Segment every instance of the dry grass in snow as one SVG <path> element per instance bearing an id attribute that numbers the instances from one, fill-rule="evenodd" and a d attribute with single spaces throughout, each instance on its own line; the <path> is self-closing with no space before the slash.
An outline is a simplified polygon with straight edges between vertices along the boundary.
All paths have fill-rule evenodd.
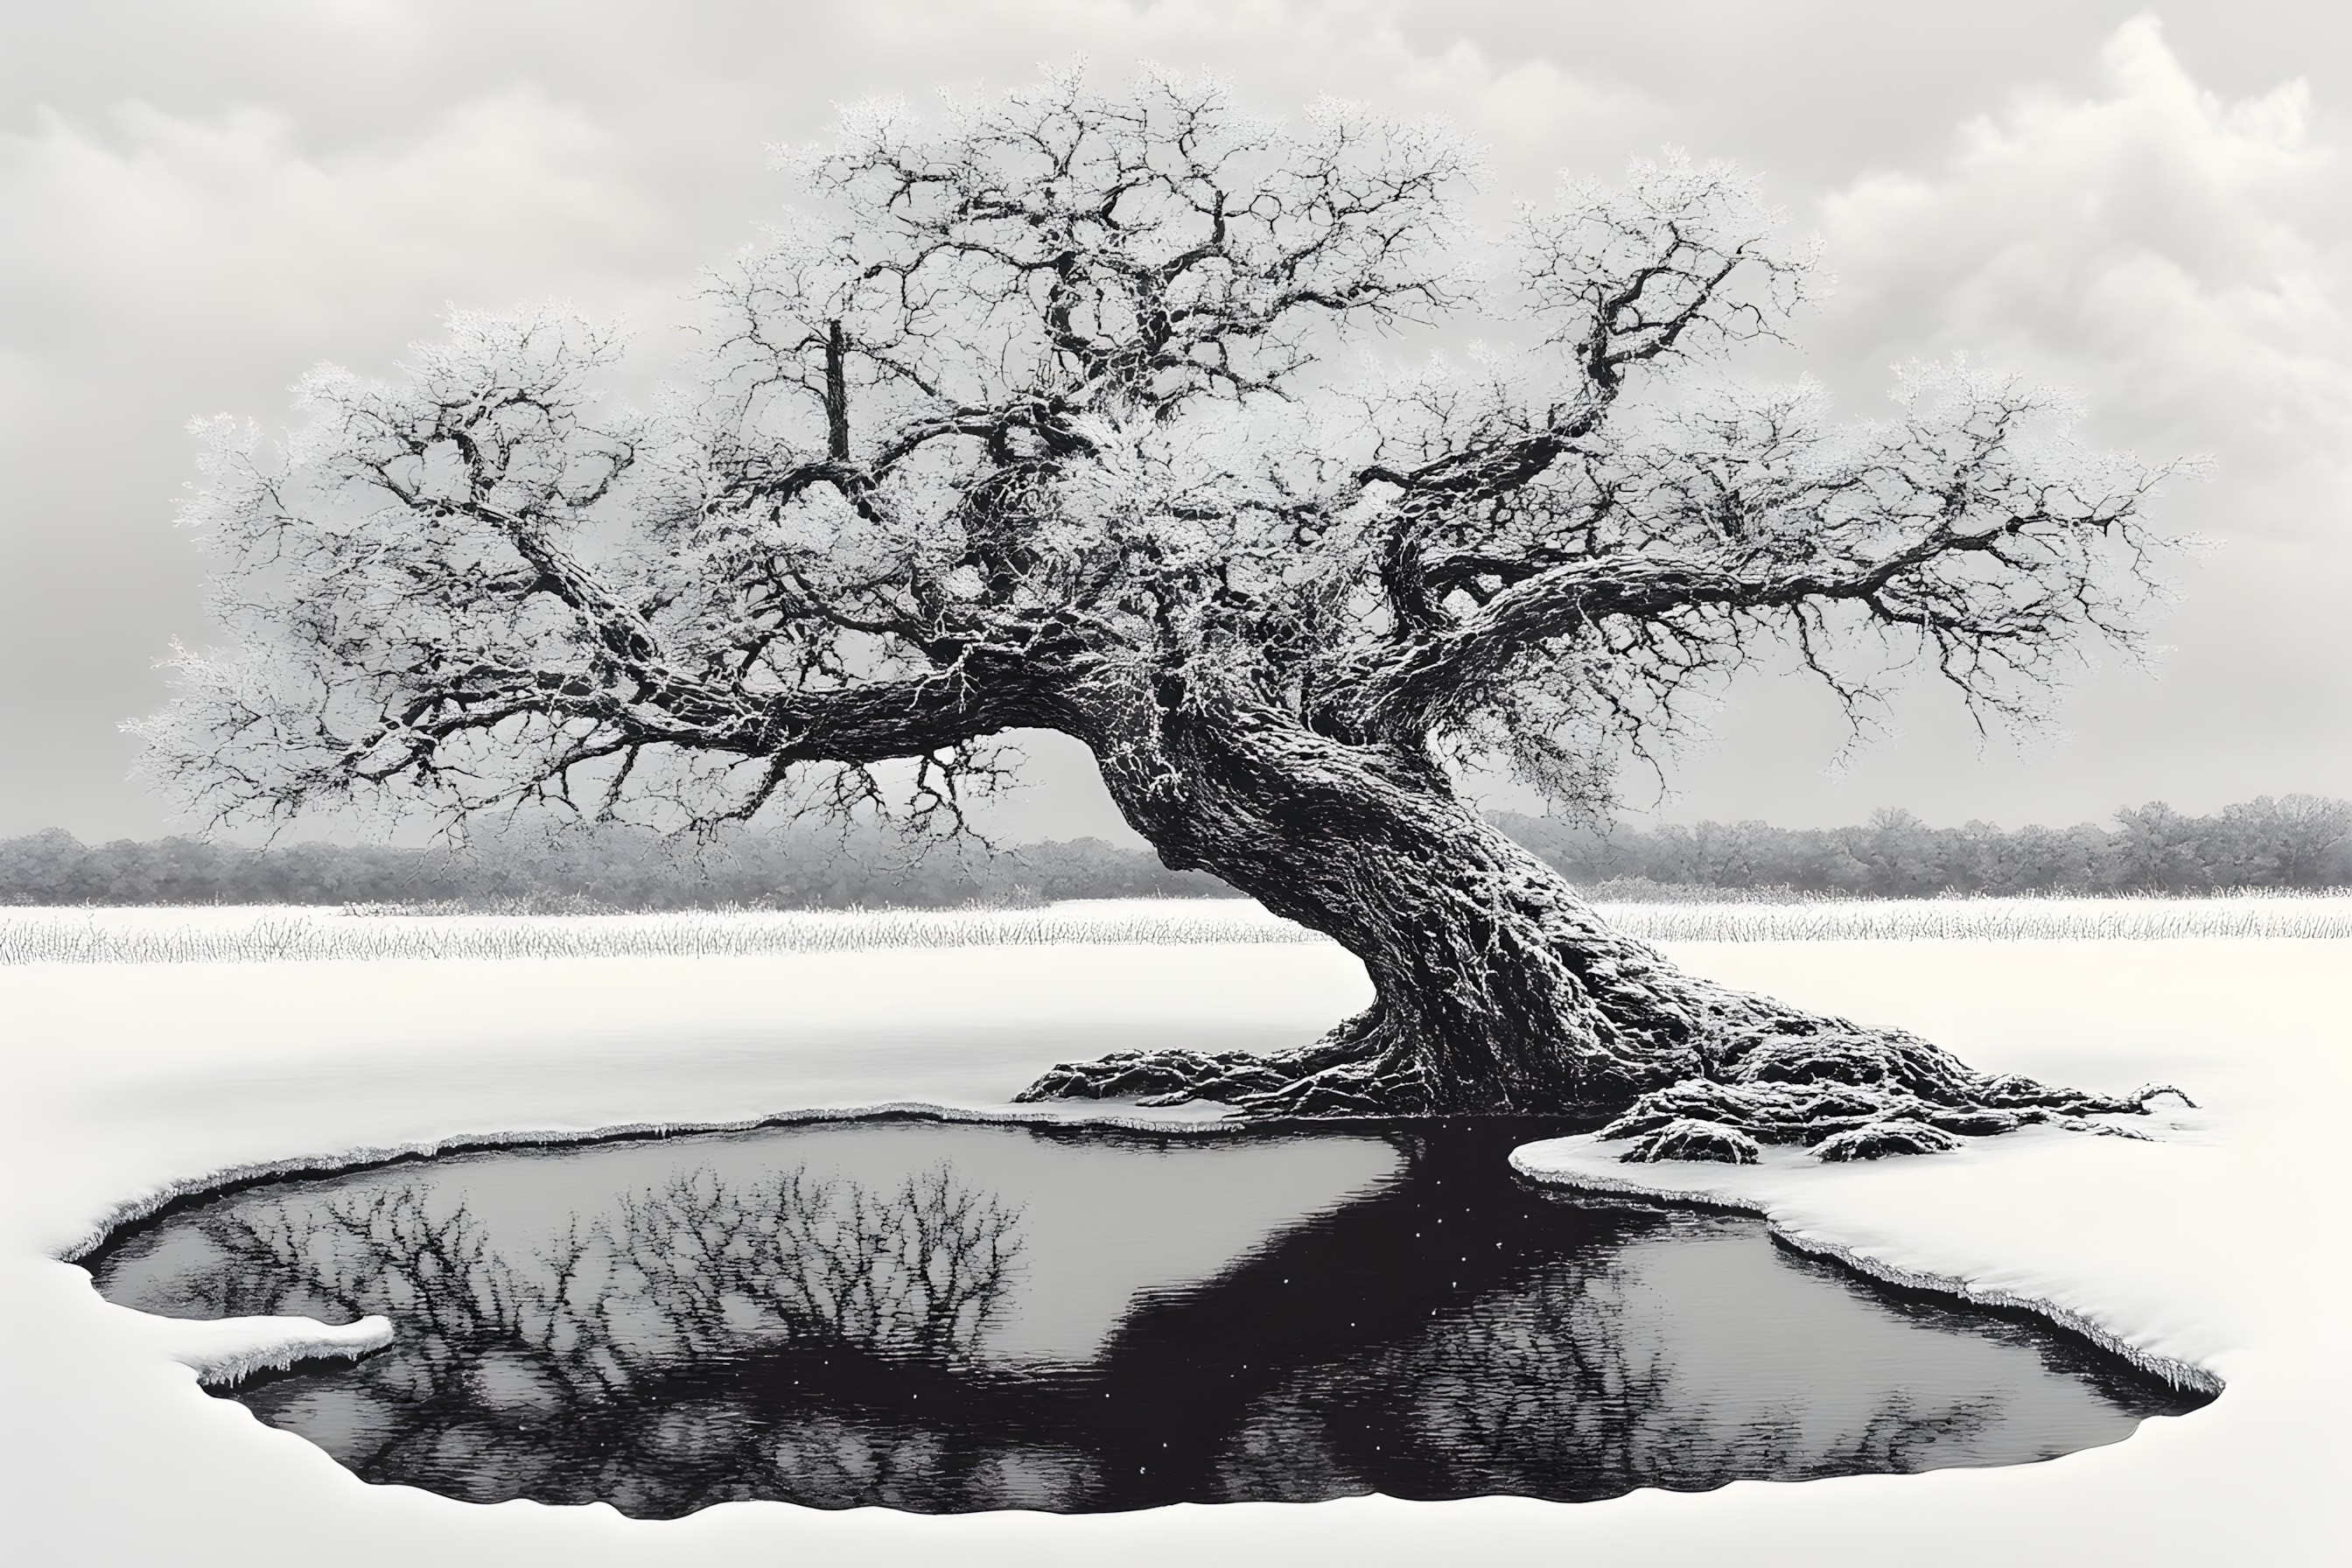
<path id="1" fill-rule="evenodd" d="M 1600 908 L 1618 928 L 1650 941 L 1724 942 L 1988 941 L 2334 940 L 2352 938 L 2352 894 L 2339 892 L 2297 896 L 2243 895 L 2209 898 L 1943 898 L 1925 900 L 1826 900 L 1788 903 L 1602 903 Z"/>
<path id="2" fill-rule="evenodd" d="M 1324 940 L 1245 900 L 1082 900 L 1025 909 L 833 910 L 712 910 L 606 915 L 448 915 L 288 907 L 26 909 L 0 911 L 0 964 L 227 963 L 423 959 L 608 959 L 650 957 L 728 957 L 1075 944 L 1132 946 L 1316 942 Z M 1812 900 L 1792 903 L 1601 903 L 1599 907 L 1618 929 L 1650 941 L 1738 942 L 1993 940 L 2342 939 L 2352 936 L 2352 895 L 2292 897 Z"/>
<path id="3" fill-rule="evenodd" d="M 166 910 L 42 909 L 0 913 L 0 963 L 219 963 L 429 959 L 591 959 L 658 957 L 733 957 L 1083 943 L 1145 946 L 1311 942 L 1319 938 L 1244 900 L 1138 900 L 1000 909 L 844 910 L 708 910 L 600 915 L 412 915 L 281 907 Z"/>

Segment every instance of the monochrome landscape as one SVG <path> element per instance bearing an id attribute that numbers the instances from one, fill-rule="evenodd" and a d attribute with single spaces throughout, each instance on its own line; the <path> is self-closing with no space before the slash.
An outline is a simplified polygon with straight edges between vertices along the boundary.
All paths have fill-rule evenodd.
<path id="1" fill-rule="evenodd" d="M 783 201 L 751 241 L 675 274 L 659 325 L 573 300 L 452 304 L 405 347 L 302 374 L 289 412 L 205 416 L 179 520 L 205 582 L 127 738 L 138 805 L 91 799 L 0 840 L 0 1016 L 8 1019 L 6 1539 L 30 1561 L 493 1561 L 1454 1559 L 1542 1548 L 1675 1561 L 2326 1561 L 2342 1537 L 2341 1162 L 2352 854 L 2337 645 L 2284 613 L 2238 623 L 2291 658 L 2255 667 L 2195 609 L 2205 573 L 2242 613 L 2242 542 L 2307 597 L 2352 557 L 2283 515 L 2345 493 L 2330 458 L 2233 477 L 2230 460 L 2352 408 L 2352 252 L 2299 202 L 2336 128 L 2303 80 L 2241 102 L 2196 86 L 2157 16 L 2102 23 L 2103 93 L 2077 111 L 2037 86 L 1976 110 L 1945 179 L 2030 190 L 2011 142 L 2140 137 L 2083 208 L 2176 216 L 2228 199 L 2269 215 L 2218 261 L 2163 215 L 2129 265 L 2057 275 L 1980 352 L 1952 327 L 2063 247 L 2076 207 L 2024 204 L 2007 259 L 1906 305 L 1885 259 L 1934 191 L 1874 172 L 1811 209 L 1860 250 L 1865 304 L 1919 340 L 1861 402 L 1835 305 L 1839 259 L 1752 165 L 1593 133 L 1546 184 L 1485 97 L 1391 72 L 1385 91 L 1265 98 L 1294 68 L 1172 68 L 1136 49 L 1001 68 L 929 98 L 844 98 L 772 151 Z M 1885 800 L 1844 817 L 1765 782 L 1797 750 L 1850 781 L 1919 721 L 1975 737 L 1989 806 L 1946 828 Z M 2261 342 L 2293 395 L 2153 401 L 2186 370 L 2063 322 L 2129 303 Z M 1265 39 L 1360 12 L 1408 55 L 1430 23 L 1408 5 L 1093 6 L 1054 36 L 1147 37 L 1215 9 Z M 1691 826 L 1647 821 L 1686 771 L 1763 736 L 1758 804 Z M 2309 742 L 2155 746 L 2116 714 L 2222 725 L 2260 710 L 2308 722 Z M 17 176 L 81 133 L 53 115 L 0 166 L 10 203 L 55 200 Z M 2103 668 L 2157 668 L 2181 627 L 2191 682 L 2169 708 Z M 2111 826 L 2063 779 L 2078 719 Z M 1029 782 L 1067 816 L 1042 833 L 1015 793 Z"/>

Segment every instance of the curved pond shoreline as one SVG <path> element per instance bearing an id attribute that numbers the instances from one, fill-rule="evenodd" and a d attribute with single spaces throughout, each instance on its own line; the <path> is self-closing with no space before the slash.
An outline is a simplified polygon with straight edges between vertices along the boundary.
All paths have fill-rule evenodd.
<path id="1" fill-rule="evenodd" d="M 542 1129 L 549 1139 L 739 1121 L 740 1106 L 806 1105 L 837 1116 L 919 1100 L 974 1117 L 1063 1056 L 1211 1036 L 1258 1049 L 1304 1040 L 1366 999 L 1360 973 L 1314 949 L 1042 952 L 745 961 L 17 969 L 0 975 L 9 1137 L 0 1142 L 0 1383 L 8 1388 L 0 1506 L 31 1562 L 305 1563 L 331 1545 L 352 1563 L 742 1563 L 799 1551 L 882 1563 L 971 1557 L 1043 1563 L 1347 1560 L 1397 1564 L 1570 1549 L 1769 1564 L 1815 1563 L 1826 1539 L 1843 1555 L 1979 1566 L 1990 1518 L 2010 1562 L 2326 1563 L 2352 1524 L 2336 1486 L 2352 1455 L 2352 1366 L 2341 1353 L 2340 1301 L 2352 1298 L 2352 1260 L 2328 1239 L 2352 1229 L 2335 1126 L 2352 1085 L 2352 1036 L 2338 1003 L 2348 943 L 1748 945 L 1677 949 L 1679 963 L 1796 1003 L 1917 1028 L 1982 1067 L 2098 1087 L 2169 1078 L 2217 1110 L 2162 1142 L 2012 1135 L 1959 1155 L 1808 1172 L 1805 1190 L 1760 1194 L 1792 1238 L 1824 1237 L 1893 1269 L 1945 1276 L 2081 1314 L 2140 1349 L 2225 1376 L 2230 1394 L 2187 1421 L 2155 1423 L 2132 1441 L 2040 1466 L 1630 1496 L 1574 1510 L 1504 1499 L 1430 1506 L 1365 1498 L 1301 1509 L 1254 1504 L 1064 1521 L 995 1514 L 940 1520 L 724 1505 L 677 1522 L 641 1525 L 602 1509 L 476 1508 L 354 1481 L 321 1455 L 195 1389 L 194 1377 L 58 1255 L 182 1189 L 292 1166 L 287 1149 L 416 1153 L 468 1142 L 485 1127 Z"/>
<path id="2" fill-rule="evenodd" d="M 608 1502 L 635 1517 L 674 1518 L 732 1498 L 962 1512 L 1012 1507 L 1078 1514 L 1200 1502 L 1324 1500 L 1371 1491 L 1423 1500 L 1507 1494 L 1585 1503 L 1635 1489 L 2029 1463 L 2126 1439 L 2149 1416 L 2186 1415 L 2202 1403 L 2036 1318 L 1887 1288 L 1773 1245 L 1762 1220 L 1629 1202 L 1568 1201 L 1510 1169 L 1512 1147 L 1564 1130 L 1560 1119 L 1444 1118 L 1266 1126 L 1241 1138 L 976 1117 L 785 1120 L 761 1131 L 514 1146 L 251 1185 L 119 1235 L 88 1262 L 109 1300 L 167 1316 L 390 1312 L 400 1338 L 363 1369 L 269 1379 L 234 1396 L 377 1484 L 408 1484 L 472 1501 Z M 719 1313 L 704 1290 L 732 1272 L 677 1274 L 676 1225 L 740 1239 L 744 1311 Z M 924 1263 L 912 1274 L 887 1213 L 929 1215 Z M 1021 1262 L 1008 1277 L 985 1261 L 1002 1242 Z"/>
<path id="3" fill-rule="evenodd" d="M 122 1237 L 189 1208 L 245 1189 L 291 1180 L 327 1177 L 462 1154 L 515 1149 L 574 1147 L 806 1125 L 902 1119 L 942 1122 L 1100 1129 L 1179 1136 L 1249 1136 L 1280 1132 L 1280 1124 L 1238 1121 L 1219 1110 L 1091 1108 L 1083 1105 L 963 1107 L 915 1101 L 889 1101 L 870 1106 L 805 1108 L 718 1121 L 630 1122 L 583 1130 L 541 1130 L 466 1134 L 330 1154 L 306 1154 L 246 1163 L 166 1184 L 115 1205 L 83 1236 L 49 1254 L 58 1261 L 75 1266 Z M 149 1334 L 158 1352 L 192 1369 L 203 1387 L 222 1387 L 263 1372 L 282 1372 L 305 1360 L 353 1359 L 391 1342 L 394 1328 L 379 1317 L 352 1325 L 331 1325 L 308 1318 L 164 1319 L 134 1312 L 152 1326 Z"/>
<path id="4" fill-rule="evenodd" d="M 1956 1274 L 1900 1266 L 1792 1223 L 1767 1199 L 1745 1196 L 1702 1179 L 1721 1167 L 1683 1161 L 1629 1166 L 1616 1158 L 1615 1151 L 1587 1137 L 1542 1141 L 1513 1150 L 1511 1166 L 1525 1179 L 1564 1191 L 1645 1200 L 1749 1215 L 1765 1221 L 1775 1242 L 1888 1285 L 1991 1309 L 2028 1312 L 2185 1393 L 2217 1398 L 2227 1387 L 2220 1373 L 2208 1367 L 2147 1348 L 2085 1313 L 2024 1291 L 1979 1286 Z M 1766 1158 L 1798 1177 L 1815 1166 L 1798 1150 L 1771 1150 Z M 1633 1172 L 1654 1173 L 1648 1181 Z"/>
<path id="5" fill-rule="evenodd" d="M 76 1264 L 123 1235 L 241 1189 L 291 1180 L 326 1177 L 461 1154 L 517 1149 L 575 1147 L 841 1122 L 903 1121 L 1129 1131 L 1160 1136 L 1232 1138 L 1411 1127 L 1413 1119 L 1336 1119 L 1316 1121 L 1244 1121 L 1215 1107 L 1144 1108 L 1124 1103 L 962 1107 L 893 1100 L 868 1107 L 802 1108 L 720 1121 L 628 1123 L 582 1131 L 535 1130 L 472 1134 L 403 1145 L 257 1163 L 181 1182 L 121 1204 L 84 1237 L 53 1256 Z M 1980 1287 L 1955 1274 L 1903 1267 L 1790 1223 L 1769 1204 L 1699 1180 L 1729 1168 L 1688 1162 L 1629 1166 L 1588 1135 L 1533 1141 L 1512 1149 L 1508 1164 L 1522 1179 L 1557 1190 L 1744 1215 L 1763 1220 L 1775 1242 L 1881 1283 L 1977 1307 L 2027 1313 L 2186 1393 L 2212 1399 L 2225 1391 L 2226 1382 L 2212 1369 L 2152 1350 L 2087 1314 L 2027 1292 Z M 251 1320 L 285 1325 L 277 1338 L 257 1328 L 257 1349 L 247 1350 L 224 1331 L 224 1346 L 209 1359 L 188 1361 L 207 1386 L 234 1383 L 261 1369 L 282 1370 L 300 1358 L 356 1356 L 389 1341 L 390 1330 L 362 1345 L 339 1329 L 300 1319 Z M 1819 1168 L 1796 1150 L 1771 1150 L 1766 1161 L 1795 1175 Z"/>
<path id="6" fill-rule="evenodd" d="M 1244 1136 L 1278 1131 L 1280 1124 L 1240 1121 L 1226 1116 L 1168 1112 L 1164 1121 L 1152 1110 L 1123 1106 L 1101 1112 L 1008 1104 L 1000 1109 L 899 1100 L 862 1107 L 815 1107 L 770 1112 L 751 1118 L 707 1121 L 627 1122 L 584 1130 L 541 1130 L 461 1134 L 388 1147 L 362 1148 L 343 1153 L 300 1155 L 236 1166 L 173 1184 L 118 1205 L 84 1237 L 51 1253 L 59 1262 L 77 1263 L 118 1236 L 178 1208 L 265 1183 L 333 1175 L 460 1154 L 510 1149 L 571 1147 L 835 1122 L 904 1119 L 961 1123 L 1085 1127 L 1173 1135 Z"/>

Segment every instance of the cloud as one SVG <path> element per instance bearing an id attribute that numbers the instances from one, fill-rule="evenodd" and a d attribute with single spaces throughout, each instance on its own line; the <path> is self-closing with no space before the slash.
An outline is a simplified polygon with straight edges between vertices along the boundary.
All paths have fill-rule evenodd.
<path id="1" fill-rule="evenodd" d="M 2083 680 L 2061 710 L 2066 743 L 1972 763 L 1966 733 L 1926 690 L 1902 703 L 1909 734 L 1869 752 L 1834 792 L 1813 791 L 1821 816 L 1844 820 L 1876 804 L 1903 804 L 1939 817 L 2096 815 L 2119 803 L 2164 794 L 2196 810 L 2268 790 L 2342 794 L 2352 769 L 2352 637 L 2341 612 L 2352 591 L 2352 247 L 2347 244 L 2343 159 L 2301 79 L 2232 101 L 2199 86 L 2150 17 L 2114 32 L 2101 54 L 2098 90 L 2077 97 L 2035 89 L 1962 124 L 1939 160 L 1861 175 L 1826 195 L 1816 208 L 1843 291 L 1802 333 L 1814 367 L 1852 396 L 1876 398 L 1893 361 L 1965 351 L 2080 390 L 2091 408 L 2091 438 L 2158 458 L 2207 450 L 2219 458 L 2213 481 L 2176 491 L 2159 514 L 2173 529 L 2218 540 L 2217 554 L 2180 572 L 2181 604 L 2158 626 L 2160 680 L 2112 667 Z M 1724 813 L 1727 802 L 1800 794 L 1792 738 L 1822 724 L 1765 692 L 1726 729 L 1732 744 L 1685 773 L 1691 813 Z"/>
<path id="2" fill-rule="evenodd" d="M 1235 78 L 1254 107 L 1280 113 L 1326 94 L 1366 100 L 1391 111 L 1441 113 L 1487 142 L 1496 154 L 1497 184 L 1503 195 L 1543 194 L 1562 164 L 1614 168 L 1629 152 L 1648 149 L 1664 135 L 1665 106 L 1638 91 L 1579 72 L 1530 47 L 1526 37 L 1482 43 L 1463 36 L 1416 37 L 1406 24 L 1428 19 L 1400 0 L 978 0 L 943 13 L 925 0 L 885 0 L 844 10 L 845 41 L 899 57 L 901 82 L 987 73 L 995 85 L 1010 85 L 1038 64 L 1084 57 L 1108 79 L 1118 80 L 1134 63 L 1150 58 L 1183 70 L 1207 66 Z"/>
<path id="3" fill-rule="evenodd" d="M 0 196 L 19 229 L 0 267 L 13 341 L 37 354 L 157 357 L 173 347 L 304 340 L 314 345 L 359 335 L 398 314 L 414 334 L 417 302 L 591 284 L 654 261 L 638 236 L 660 229 L 644 198 L 600 172 L 606 135 L 580 111 L 530 87 L 447 109 L 408 137 L 327 153 L 310 147 L 286 114 L 251 106 L 182 117 L 137 101 L 114 106 L 96 127 L 42 111 L 31 134 L 0 138 Z"/>
<path id="4" fill-rule="evenodd" d="M 2224 99 L 2201 88 L 2152 21 L 2110 37 L 2095 91 L 2011 90 L 2014 80 L 2084 58 L 2089 23 L 2002 0 L 1982 16 L 1883 7 L 1827 32 L 1757 7 L 1588 8 L 1361 0 L 722 0 L 665 8 L 626 0 L 179 0 L 179 4 L 28 7 L 0 68 L 0 662 L 44 672 L 0 695 L 0 732 L 45 763 L 0 782 L 0 834 L 60 822 L 83 832 L 153 831 L 152 809 L 122 788 L 114 721 L 158 700 L 149 659 L 174 633 L 198 639 L 198 560 L 168 528 L 172 497 L 190 469 L 184 420 L 221 407 L 279 423 L 289 381 L 321 356 L 380 373 L 451 303 L 493 307 L 556 293 L 652 327 L 671 318 L 697 265 L 725 256 L 785 198 L 761 148 L 821 133 L 835 100 L 978 80 L 1003 87 L 1080 54 L 1111 81 L 1145 58 L 1230 73 L 1252 105 L 1280 112 L 1328 93 L 1453 118 L 1493 148 L 1496 196 L 1541 195 L 1560 166 L 1603 174 L 1669 141 L 1769 167 L 1777 194 L 1825 228 L 1846 293 L 1803 331 L 1816 371 L 1874 399 L 1889 361 L 1964 346 L 2084 389 L 2104 438 L 2147 451 L 2218 450 L 2222 478 L 2178 508 L 2185 523 L 2238 542 L 2189 589 L 2168 697 L 2189 724 L 2284 727 L 2343 707 L 2347 659 L 2316 630 L 2329 593 L 2352 597 L 2352 550 L 2336 539 L 2352 447 L 2352 317 L 2341 159 L 2314 94 L 2297 83 Z M 2345 748 L 2281 742 L 2278 762 L 2205 752 L 2216 791 L 2333 787 L 2290 766 L 2352 764 Z M 1725 812 L 1783 814 L 1819 784 L 1811 754 L 1766 795 L 1745 752 L 1727 775 Z M 2230 21 L 2247 69 L 2286 59 L 2320 28 Z M 1880 803 L 1927 806 L 1909 751 L 1889 755 Z M 2247 674 L 2264 665 L 2297 672 L 2277 704 L 2244 700 Z M 1855 178 L 1855 148 L 1893 166 Z"/>
<path id="5" fill-rule="evenodd" d="M 87 118 L 42 111 L 25 132 L 0 137 L 0 204 L 9 236 L 0 256 L 0 662 L 41 674 L 0 698 L 0 719 L 19 753 L 44 764 L 14 771 L 32 822 L 79 820 L 81 802 L 128 793 L 113 782 L 129 759 L 111 725 L 157 700 L 152 658 L 173 634 L 202 637 L 197 601 L 202 564 L 169 528 L 173 496 L 189 472 L 188 416 L 225 407 L 275 422 L 288 405 L 287 385 L 315 359 L 335 356 L 379 372 L 453 300 L 488 303 L 569 291 L 594 309 L 666 312 L 687 276 L 641 237 L 667 232 L 644 196 L 605 176 L 604 134 L 575 107 L 526 86 L 425 115 L 409 134 L 321 147 L 287 113 L 251 106 L 179 115 L 134 100 Z"/>
<path id="6" fill-rule="evenodd" d="M 1630 110 L 1625 95 L 1583 88 L 1547 63 L 1408 40 L 1394 1 L 868 0 L 854 6 L 735 0 L 666 9 L 613 0 L 522 0 L 488 9 L 452 0 L 193 0 L 126 8 L 47 7 L 27 15 L 0 81 L 0 664 L 44 673 L 0 694 L 0 733 L 44 764 L 0 779 L 0 834 L 62 822 L 86 832 L 152 831 L 158 819 L 119 782 L 128 756 L 113 723 L 161 700 L 151 660 L 174 634 L 202 641 L 201 562 L 169 528 L 173 500 L 191 468 L 185 419 L 221 409 L 280 424 L 289 382 L 321 357 L 380 374 L 451 304 L 496 307 L 555 294 L 652 329 L 674 320 L 697 268 L 736 248 L 787 195 L 763 169 L 765 143 L 819 134 L 837 100 L 979 79 L 1002 87 L 1079 54 L 1114 81 L 1147 58 L 1230 71 L 1253 102 L 1279 111 L 1328 92 L 1456 117 L 1489 139 L 1545 153 Z"/>
<path id="7" fill-rule="evenodd" d="M 2083 387 L 2101 412 L 2102 429 L 2168 450 L 2217 447 L 2232 467 L 2332 462 L 2352 444 L 2352 287 L 2339 152 L 2316 137 L 2310 90 L 2302 79 L 2232 102 L 2197 86 L 2150 16 L 2119 28 L 2102 53 L 2103 92 L 2079 100 L 2036 91 L 1964 126 L 1945 165 L 1929 173 L 1876 173 L 1855 181 L 1821 204 L 1822 223 L 1847 289 L 1828 326 L 1849 351 L 1941 352 L 1964 345 Z"/>

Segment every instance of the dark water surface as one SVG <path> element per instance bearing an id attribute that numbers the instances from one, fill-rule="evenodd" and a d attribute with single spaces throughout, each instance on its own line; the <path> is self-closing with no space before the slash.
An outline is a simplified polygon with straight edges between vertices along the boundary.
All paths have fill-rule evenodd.
<path id="1" fill-rule="evenodd" d="M 1315 1500 L 1374 1491 L 1419 1500 L 1507 1493 L 1574 1501 L 1661 1487 L 2027 1462 L 2124 1439 L 2141 1419 L 2200 1405 L 2037 1322 L 1885 1289 L 1774 1246 L 1756 1220 L 1559 1200 L 1513 1177 L 1507 1150 L 1557 1127 L 1491 1121 L 1328 1132 L 1192 1138 L 889 1119 L 442 1158 L 251 1187 L 175 1210 L 119 1236 L 88 1263 L 109 1300 L 169 1316 L 388 1314 L 397 1341 L 359 1363 L 315 1363 L 227 1390 L 266 1421 L 306 1436 L 362 1477 L 485 1502 L 521 1496 L 668 1517 L 737 1498 L 942 1512 L 1012 1507 L 1089 1512 L 1190 1500 Z"/>

